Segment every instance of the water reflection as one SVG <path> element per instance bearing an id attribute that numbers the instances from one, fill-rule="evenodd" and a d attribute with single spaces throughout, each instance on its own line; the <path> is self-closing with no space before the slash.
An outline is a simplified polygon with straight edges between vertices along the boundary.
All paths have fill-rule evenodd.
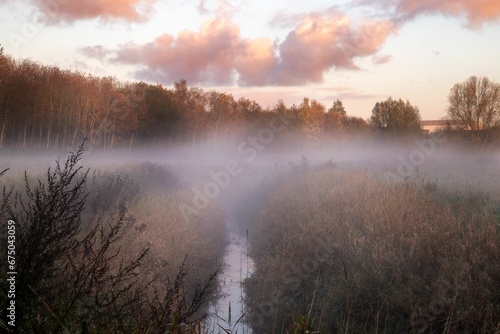
<path id="1" fill-rule="evenodd" d="M 230 237 L 230 242 L 224 260 L 225 266 L 222 273 L 219 277 L 222 291 L 222 295 L 215 306 L 209 311 L 212 315 L 210 322 L 211 332 L 217 333 L 226 331 L 231 333 L 246 334 L 252 333 L 250 327 L 242 321 L 242 317 L 244 316 L 246 309 L 243 301 L 244 297 L 244 290 L 242 283 L 251 273 L 253 269 L 253 261 L 248 255 L 248 244 L 247 239 L 231 232 Z"/>

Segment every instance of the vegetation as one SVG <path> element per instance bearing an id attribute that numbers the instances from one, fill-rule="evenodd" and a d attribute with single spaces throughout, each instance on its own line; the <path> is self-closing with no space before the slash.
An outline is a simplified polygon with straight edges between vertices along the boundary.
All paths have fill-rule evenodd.
<path id="1" fill-rule="evenodd" d="M 452 119 L 457 121 L 462 129 L 467 130 L 486 130 L 500 125 L 500 84 L 495 83 L 484 77 L 480 78 L 473 76 L 462 83 L 459 83 L 453 86 L 448 97 L 449 101 L 448 116 Z"/>
<path id="2" fill-rule="evenodd" d="M 500 84 L 490 81 L 487 77 L 480 78 L 473 76 L 462 83 L 459 83 L 453 86 L 448 97 L 449 103 L 447 116 L 450 120 L 450 124 L 444 129 L 450 139 L 457 139 L 467 143 L 479 143 L 484 144 L 497 142 L 500 137 Z"/>
<path id="3" fill-rule="evenodd" d="M 370 125 L 385 135 L 390 134 L 394 135 L 395 134 L 399 135 L 416 134 L 420 133 L 421 129 L 420 123 L 421 119 L 419 111 L 417 107 L 413 106 L 407 101 L 406 103 L 400 99 L 396 101 L 391 98 L 382 102 L 377 102 L 372 111 L 372 115 L 370 121 Z"/>
<path id="4" fill-rule="evenodd" d="M 16 293 L 16 327 L 19 333 L 110 333 L 133 332 L 163 333 L 183 323 L 192 324 L 203 318 L 208 302 L 217 290 L 216 277 L 220 263 L 215 259 L 222 257 L 226 241 L 223 218 L 216 207 L 206 211 L 202 222 L 191 222 L 180 219 L 174 204 L 164 206 L 164 210 L 151 215 L 152 208 L 143 206 L 165 201 L 173 203 L 183 191 L 182 187 L 169 171 L 157 166 L 148 164 L 132 168 L 136 173 L 129 173 L 138 181 L 106 173 L 96 172 L 88 184 L 89 171 L 79 165 L 83 151 L 82 145 L 63 165 L 58 161 L 54 169 L 49 169 L 44 181 L 39 180 L 34 187 L 26 174 L 24 192 L 4 185 L 0 215 L 16 221 L 17 278 Z M 162 198 L 154 199 L 154 191 L 146 204 L 137 198 L 145 177 L 158 179 L 158 185 L 166 187 Z M 2 282 L 1 286 L 2 314 L 6 309 L 7 285 L 5 277 L 7 260 L 3 251 L 1 261 Z M 6 224 L 2 224 L 2 245 L 7 235 Z M 170 238 L 179 242 L 166 247 Z M 195 252 L 198 246 L 203 248 L 203 252 Z"/>
<path id="5" fill-rule="evenodd" d="M 213 91 L 207 91 L 193 87 L 189 88 L 185 80 L 175 83 L 171 90 L 159 85 L 151 85 L 143 82 L 123 83 L 111 77 L 102 78 L 43 65 L 28 59 L 16 60 L 2 53 L 0 57 L 0 146 L 18 147 L 57 148 L 75 147 L 87 137 L 92 148 L 109 149 L 113 147 L 141 147 L 161 143 L 206 143 L 219 148 L 234 148 L 239 142 L 256 128 L 268 125 L 272 117 L 285 115 L 290 124 L 283 130 L 284 138 L 289 138 L 297 134 L 305 135 L 312 141 L 338 134 L 365 132 L 368 128 L 366 122 L 359 118 L 346 116 L 345 112 L 325 112 L 325 107 L 318 102 L 304 99 L 304 103 L 299 106 L 286 107 L 282 101 L 278 101 L 275 106 L 265 109 L 254 101 L 243 98 L 237 100 L 230 94 Z"/>
<path id="6" fill-rule="evenodd" d="M 74 147 L 88 137 L 91 149 L 110 149 L 114 147 L 138 148 L 151 145 L 180 143 L 187 144 L 207 143 L 215 148 L 234 149 L 251 133 L 268 126 L 273 117 L 285 117 L 287 125 L 280 133 L 281 142 L 276 142 L 272 145 L 282 144 L 291 138 L 306 138 L 305 144 L 316 144 L 345 138 L 353 140 L 360 136 L 380 136 L 387 138 L 421 134 L 419 109 L 408 101 L 390 99 L 375 103 L 369 123 L 361 118 L 348 115 L 341 101 L 337 99 L 329 109 L 317 101 L 306 98 L 298 105 L 286 106 L 280 99 L 271 107 L 264 108 L 254 101 L 244 98 L 236 99 L 230 94 L 188 86 L 185 80 L 177 81 L 171 89 L 142 82 L 121 82 L 111 77 L 97 77 L 79 72 L 74 72 L 44 65 L 29 59 L 16 60 L 1 51 L 0 56 L 0 146 L 23 148 L 31 147 L 56 149 Z M 500 91 L 497 84 L 486 78 L 471 77 L 466 81 L 456 85 L 450 90 L 448 114 L 452 125 L 460 125 L 448 128 L 450 135 L 473 139 L 486 137 L 482 131 L 488 130 L 489 135 L 482 141 L 491 141 L 499 136 L 489 133 L 499 127 L 500 115 L 499 103 Z M 458 132 L 457 128 L 467 132 L 468 137 Z"/>
<path id="7" fill-rule="evenodd" d="M 267 195 L 253 234 L 251 255 L 255 262 L 255 272 L 246 282 L 249 320 L 257 333 L 332 332 L 337 333 L 494 333 L 499 330 L 500 316 L 500 268 L 496 265 L 500 260 L 500 234 L 499 223 L 486 197 L 480 194 L 444 192 L 431 183 L 419 179 L 396 183 L 389 183 L 368 172 L 329 164 L 321 167 L 309 167 L 305 163 L 291 175 L 287 182 L 280 182 Z"/>

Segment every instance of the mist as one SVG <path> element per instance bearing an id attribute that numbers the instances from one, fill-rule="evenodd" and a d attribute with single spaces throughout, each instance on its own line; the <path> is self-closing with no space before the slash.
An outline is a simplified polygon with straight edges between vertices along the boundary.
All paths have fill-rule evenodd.
<path id="1" fill-rule="evenodd" d="M 111 217 L 113 209 L 126 211 L 134 220 L 124 238 L 128 242 L 127 254 L 148 246 L 151 257 L 140 270 L 149 276 L 163 266 L 165 277 L 175 277 L 177 267 L 185 264 L 190 276 L 185 283 L 187 290 L 195 286 L 197 280 L 205 280 L 216 269 L 217 288 L 211 291 L 210 302 L 197 311 L 211 315 L 203 323 L 206 332 L 217 332 L 220 325 L 235 331 L 257 333 L 270 328 L 277 321 L 260 304 L 271 292 L 284 294 L 272 310 L 286 326 L 299 326 L 288 307 L 300 307 L 292 302 L 299 291 L 303 298 L 312 298 L 306 290 L 294 290 L 278 272 L 270 276 L 268 264 L 276 253 L 262 243 L 281 234 L 285 239 L 273 239 L 272 243 L 301 244 L 300 238 L 292 241 L 286 226 L 267 226 L 266 222 L 281 211 L 281 196 L 291 196 L 290 210 L 300 212 L 312 205 L 309 217 L 311 226 L 297 217 L 308 233 L 320 238 L 330 235 L 312 231 L 325 229 L 329 220 L 312 201 L 311 196 L 329 205 L 324 209 L 336 211 L 339 204 L 350 211 L 367 204 L 357 203 L 356 187 L 385 188 L 389 197 L 395 192 L 407 192 L 409 188 L 426 192 L 445 207 L 464 196 L 483 196 L 488 199 L 479 211 L 488 210 L 498 226 L 500 207 L 500 150 L 492 146 L 485 148 L 452 142 L 444 135 L 408 138 L 404 140 L 370 139 L 362 137 L 355 140 L 311 143 L 304 138 L 282 141 L 278 137 L 261 137 L 257 134 L 244 136 L 230 148 L 225 149 L 209 144 L 156 146 L 143 149 L 83 150 L 78 165 L 91 171 L 87 191 L 91 203 L 109 202 L 101 196 L 108 196 L 111 207 L 90 210 L 100 213 L 101 217 Z M 57 159 L 64 160 L 71 150 L 2 150 L 0 154 L 0 170 L 9 169 L 2 178 L 3 186 L 21 188 L 24 170 L 29 180 L 42 179 L 50 166 L 53 170 Z M 295 277 L 305 284 L 311 280 L 311 289 L 323 286 L 323 274 L 327 280 L 339 274 L 337 258 L 342 257 L 344 279 L 350 279 L 348 266 L 355 266 L 356 261 L 334 250 L 342 246 L 326 237 L 299 252 L 304 255 L 321 243 L 327 248 L 316 251 L 323 256 L 333 256 L 333 260 L 322 257 L 305 271 L 291 271 L 287 276 Z M 291 269 L 308 259 L 295 255 L 286 260 Z M 311 320 L 323 312 L 312 299 L 308 306 L 312 311 Z M 353 198 L 351 203 L 335 204 L 337 200 L 328 200 L 328 196 Z M 311 325 L 324 330 L 338 327 L 327 323 Z M 278 280 L 280 288 L 265 284 L 273 277 Z M 92 221 L 92 215 L 87 210 L 83 217 Z M 300 226 L 289 220 L 290 228 L 296 229 Z M 405 225 L 406 216 L 396 216 Z M 336 185 L 355 182 L 346 188 Z M 318 183 L 315 176 L 327 178 Z M 428 323 L 431 318 L 418 315 Z M 342 218 L 331 227 L 342 224 Z M 193 250 L 203 244 L 204 249 Z M 331 183 L 331 188 L 320 188 Z M 415 328 L 409 320 L 406 325 Z"/>
<path id="2" fill-rule="evenodd" d="M 351 142 L 335 142 L 307 145 L 303 139 L 297 139 L 294 143 L 288 139 L 286 147 L 259 144 L 253 146 L 243 139 L 235 149 L 214 148 L 208 144 L 188 145 L 177 145 L 164 148 L 160 146 L 143 149 L 123 149 L 84 151 L 81 165 L 87 168 L 119 171 L 120 167 L 130 164 L 138 165 L 147 162 L 167 167 L 183 180 L 203 192 L 203 186 L 212 183 L 218 185 L 219 191 L 211 200 L 225 202 L 224 198 L 230 197 L 231 193 L 243 193 L 246 186 L 255 186 L 270 178 L 289 174 L 294 167 L 306 163 L 311 166 L 319 166 L 327 163 L 353 169 L 362 169 L 388 180 L 399 181 L 414 178 L 423 177 L 441 186 L 466 185 L 479 192 L 487 192 L 491 195 L 497 184 L 500 159 L 500 148 L 490 147 L 483 149 L 479 146 L 451 143 L 443 138 L 417 138 L 401 142 L 367 139 Z M 65 150 L 19 150 L 5 149 L 1 151 L 0 169 L 10 169 L 10 173 L 31 172 L 37 175 L 42 173 L 58 159 L 63 159 L 76 148 Z M 230 205 L 226 209 L 232 209 Z"/>
<path id="3" fill-rule="evenodd" d="M 206 203 L 213 202 L 222 206 L 225 212 L 231 216 L 238 216 L 241 210 L 240 205 L 255 202 L 250 191 L 272 182 L 290 177 L 294 171 L 306 166 L 312 168 L 328 164 L 343 169 L 362 170 L 388 182 L 403 182 L 410 180 L 423 179 L 443 189 L 466 189 L 487 195 L 494 201 L 500 200 L 500 148 L 491 147 L 483 149 L 465 144 L 450 143 L 447 138 L 429 138 L 408 139 L 404 144 L 391 141 L 362 139 L 351 142 L 333 142 L 307 145 L 303 139 L 288 140 L 285 147 L 262 143 L 252 144 L 244 138 L 234 149 L 213 148 L 210 144 L 161 146 L 144 149 L 123 149 L 84 151 L 80 164 L 86 168 L 121 174 L 121 169 L 127 166 L 148 163 L 165 167 L 177 176 L 189 190 L 192 200 L 190 207 L 201 214 Z M 58 159 L 62 159 L 73 150 L 1 150 L 0 170 L 10 169 L 4 178 L 7 184 L 22 176 L 25 170 L 32 175 L 41 175 Z M 240 231 L 252 228 L 231 218 L 226 221 L 229 227 Z"/>

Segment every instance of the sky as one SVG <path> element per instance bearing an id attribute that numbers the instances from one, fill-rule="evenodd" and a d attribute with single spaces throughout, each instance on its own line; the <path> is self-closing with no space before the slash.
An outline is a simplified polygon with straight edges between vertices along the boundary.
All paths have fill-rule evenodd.
<path id="1" fill-rule="evenodd" d="M 8 54 L 18 59 L 29 58 L 45 64 L 102 76 L 113 76 L 123 81 L 141 81 L 172 87 L 174 82 L 185 79 L 189 85 L 231 93 L 235 98 L 244 97 L 255 100 L 264 107 L 272 106 L 281 99 L 288 105 L 301 103 L 304 97 L 315 99 L 329 107 L 339 98 L 350 115 L 369 118 L 375 102 L 391 98 L 407 100 L 419 108 L 422 119 L 440 119 L 446 115 L 447 97 L 454 84 L 462 82 L 471 76 L 485 76 L 500 83 L 500 0 L 351 0 L 347 1 L 217 0 L 0 0 L 0 44 Z"/>

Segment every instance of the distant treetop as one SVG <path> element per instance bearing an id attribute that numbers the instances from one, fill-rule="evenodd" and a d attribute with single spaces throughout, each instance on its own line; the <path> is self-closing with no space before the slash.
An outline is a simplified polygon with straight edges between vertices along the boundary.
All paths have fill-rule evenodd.
<path id="1" fill-rule="evenodd" d="M 418 107 L 411 105 L 409 101 L 404 102 L 402 99 L 395 100 L 390 97 L 385 101 L 376 103 L 372 111 L 372 115 L 370 119 L 370 125 L 376 129 L 383 133 L 399 134 L 410 133 L 417 133 L 421 131 L 421 118 Z"/>

